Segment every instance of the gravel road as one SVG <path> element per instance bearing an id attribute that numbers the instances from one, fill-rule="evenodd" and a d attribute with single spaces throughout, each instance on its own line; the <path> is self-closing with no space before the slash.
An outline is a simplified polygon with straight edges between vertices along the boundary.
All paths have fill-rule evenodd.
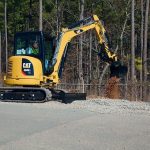
<path id="1" fill-rule="evenodd" d="M 52 101 L 38 105 L 39 104 L 30 104 L 33 105 L 36 107 L 47 108 L 59 108 L 61 109 L 72 108 L 86 110 L 93 112 L 104 113 L 136 113 L 134 114 L 140 113 L 144 113 L 148 115 L 150 114 L 150 102 L 132 101 L 124 100 L 120 100 L 114 99 L 116 100 L 108 99 L 89 99 L 91 100 L 81 101 L 75 101 L 70 104 L 60 104 L 62 103 Z"/>
<path id="2" fill-rule="evenodd" d="M 41 104 L 9 103 L 0 103 L 0 150 L 68 150 L 136 150 L 150 150 L 150 143 L 149 145 L 150 138 L 150 103 L 138 102 L 130 102 L 126 100 L 92 99 L 94 100 L 79 101 L 75 101 L 70 104 L 64 104 L 57 102 L 53 101 Z"/>

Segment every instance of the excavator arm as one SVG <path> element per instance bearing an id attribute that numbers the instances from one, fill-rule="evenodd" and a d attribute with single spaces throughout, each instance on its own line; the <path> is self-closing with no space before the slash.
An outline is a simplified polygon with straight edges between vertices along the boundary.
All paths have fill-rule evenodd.
<path id="1" fill-rule="evenodd" d="M 59 72 L 63 58 L 66 53 L 66 47 L 67 45 L 72 39 L 73 38 L 80 35 L 81 34 L 92 29 L 93 29 L 96 31 L 99 42 L 101 45 L 101 51 L 99 54 L 100 58 L 104 61 L 108 63 L 117 62 L 118 60 L 117 55 L 109 50 L 108 44 L 107 41 L 105 34 L 106 32 L 104 27 L 102 23 L 97 16 L 98 15 L 93 15 L 93 16 L 80 21 L 68 28 L 63 28 L 58 40 L 57 45 L 54 56 L 52 60 L 53 71 L 51 75 L 50 74 L 50 79 L 55 83 L 57 84 L 59 81 Z"/>

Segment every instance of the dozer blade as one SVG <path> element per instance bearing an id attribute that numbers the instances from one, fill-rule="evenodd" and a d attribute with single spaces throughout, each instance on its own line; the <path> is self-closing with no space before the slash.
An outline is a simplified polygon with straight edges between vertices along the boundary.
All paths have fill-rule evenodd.
<path id="1" fill-rule="evenodd" d="M 72 103 L 73 101 L 80 100 L 86 100 L 86 93 L 69 93 L 65 92 L 62 90 L 53 90 L 55 89 L 51 90 L 52 94 L 52 99 L 56 99 L 54 100 L 58 99 L 56 100 L 61 100 L 61 102 L 67 104 L 68 103 Z"/>
<path id="2" fill-rule="evenodd" d="M 125 77 L 128 71 L 128 70 L 127 66 L 126 66 L 120 63 L 122 62 L 118 61 L 115 61 L 117 62 L 113 62 L 110 66 L 110 77 L 117 76 L 115 77 L 121 78 Z"/>
<path id="3" fill-rule="evenodd" d="M 86 93 L 65 93 L 62 97 L 62 102 L 68 104 L 66 103 L 71 103 L 76 100 L 86 100 Z"/>

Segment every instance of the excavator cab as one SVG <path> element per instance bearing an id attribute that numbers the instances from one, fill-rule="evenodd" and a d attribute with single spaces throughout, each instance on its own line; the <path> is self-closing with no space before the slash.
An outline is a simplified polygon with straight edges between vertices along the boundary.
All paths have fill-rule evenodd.
<path id="1" fill-rule="evenodd" d="M 47 34 L 39 31 L 35 32 L 19 32 L 15 34 L 14 41 L 14 56 L 30 56 L 36 58 L 40 60 L 42 64 L 43 72 L 44 75 L 48 75 L 50 72 L 50 66 L 49 68 L 53 55 L 54 55 L 55 47 L 55 38 L 51 37 Z"/>

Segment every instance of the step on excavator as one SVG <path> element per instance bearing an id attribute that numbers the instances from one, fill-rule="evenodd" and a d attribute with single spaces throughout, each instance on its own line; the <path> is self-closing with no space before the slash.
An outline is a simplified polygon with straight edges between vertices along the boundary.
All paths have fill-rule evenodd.
<path id="1" fill-rule="evenodd" d="M 127 67 L 122 65 L 118 59 L 116 54 L 109 50 L 107 40 L 105 35 L 106 31 L 102 23 L 96 15 L 92 15 L 92 16 L 79 21 L 72 25 L 67 28 L 63 28 L 57 39 L 57 40 L 53 38 L 49 35 L 45 33 L 40 31 L 20 32 L 16 33 L 14 37 L 14 48 L 13 55 L 8 60 L 8 69 L 5 77 L 4 78 L 4 82 L 6 86 L 0 88 L 0 101 L 7 102 L 27 102 L 38 103 L 45 102 L 51 100 L 60 100 L 61 102 L 68 103 L 72 102 L 74 100 L 86 100 L 86 93 L 68 93 L 61 90 L 55 89 L 56 86 L 60 81 L 61 74 L 63 70 L 63 65 L 66 57 L 67 51 L 67 46 L 71 39 L 87 31 L 92 29 L 96 31 L 99 42 L 102 48 L 99 53 L 100 58 L 104 61 L 110 64 L 111 72 L 112 75 L 120 75 L 124 76 L 127 72 Z"/>

